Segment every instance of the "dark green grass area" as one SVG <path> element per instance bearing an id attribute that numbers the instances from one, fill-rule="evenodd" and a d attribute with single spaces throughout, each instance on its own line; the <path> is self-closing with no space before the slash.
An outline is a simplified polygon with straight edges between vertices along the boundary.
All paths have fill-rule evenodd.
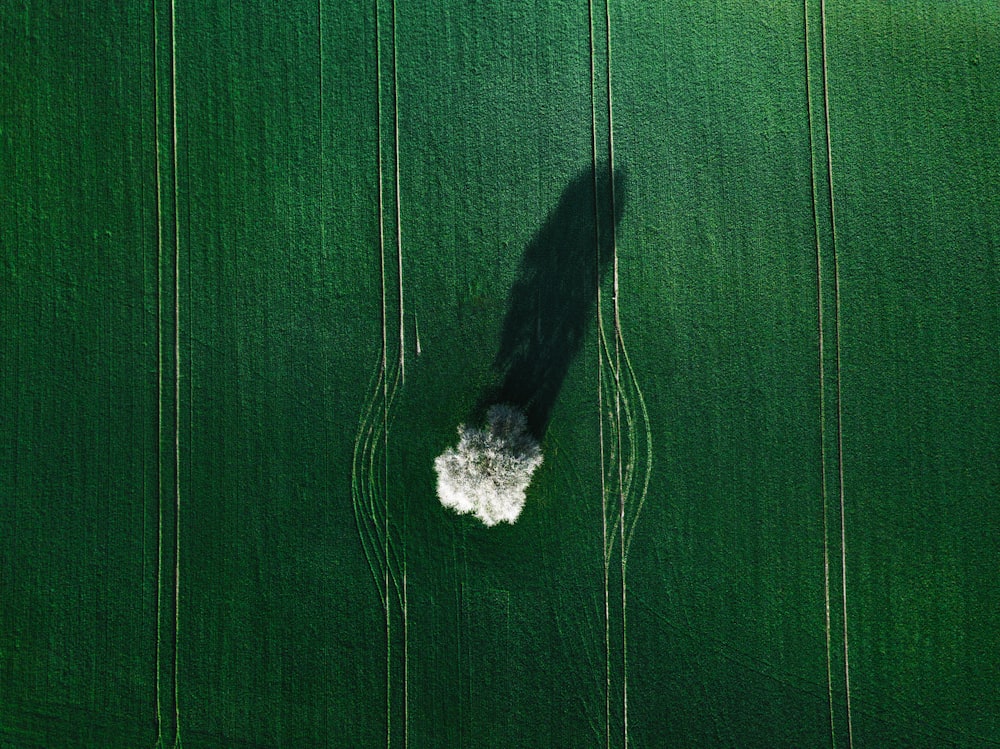
<path id="1" fill-rule="evenodd" d="M 156 266 L 150 69 L 143 63 L 151 16 L 117 8 L 97 16 L 97 3 L 78 11 L 95 13 L 90 24 L 66 14 L 6 3 L 1 13 L 0 178 L 0 291 L 2 344 L 0 384 L 0 708 L 0 743 L 10 746 L 124 745 L 149 733 L 155 635 L 154 584 L 149 547 L 156 539 L 147 501 L 156 491 L 155 460 L 157 416 L 155 322 Z"/>
<path id="2" fill-rule="evenodd" d="M 1000 372 L 998 295 L 1000 231 L 996 177 L 1000 163 L 994 142 L 1000 107 L 993 81 L 1000 59 L 1000 16 L 980 3 L 914 3 L 907 14 L 841 9 L 830 17 L 832 111 L 835 172 L 844 189 L 838 191 L 842 269 L 844 432 L 848 510 L 848 582 L 856 699 L 865 712 L 857 734 L 869 746 L 991 745 L 1000 739 L 995 675 L 1000 642 L 997 614 L 1000 594 L 993 561 L 1000 555 L 1000 520 L 996 500 L 1000 479 Z"/>
<path id="3" fill-rule="evenodd" d="M 629 747 L 983 747 L 1000 745 L 1000 584 L 1000 348 L 998 171 L 1000 11 L 986 0 L 883 2 L 569 2 L 157 3 L 0 4 L 0 746 L 16 747 L 546 747 L 625 746 L 623 683 L 627 667 Z M 526 405 L 544 454 L 518 523 L 490 528 L 440 507 L 432 463 L 495 397 Z M 616 272 L 622 337 L 646 405 L 653 453 L 649 487 L 628 556 L 623 669 L 621 593 L 611 576 L 607 644 L 601 493 L 617 463 L 598 319 L 610 341 Z M 351 482 L 370 479 L 387 514 L 399 596 L 383 602 L 359 533 Z M 359 425 L 367 409 L 390 426 L 376 462 L 358 472 Z M 611 234 L 611 160 L 618 220 Z"/>

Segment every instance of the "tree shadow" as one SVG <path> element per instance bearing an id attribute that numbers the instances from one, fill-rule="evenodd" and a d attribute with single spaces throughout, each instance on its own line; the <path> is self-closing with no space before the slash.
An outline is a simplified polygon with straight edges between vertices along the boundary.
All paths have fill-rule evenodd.
<path id="1" fill-rule="evenodd" d="M 539 440 L 544 436 L 555 403 L 571 363 L 580 351 L 588 328 L 594 324 L 597 290 L 613 258 L 613 225 L 617 226 L 623 214 L 626 191 L 624 171 L 616 169 L 613 179 L 607 164 L 598 164 L 596 169 L 587 168 L 572 180 L 563 192 L 558 204 L 524 250 L 517 278 L 510 289 L 499 349 L 493 364 L 499 384 L 486 389 L 480 396 L 474 414 L 479 422 L 491 404 L 507 403 L 521 408 L 526 415 L 530 431 Z"/>

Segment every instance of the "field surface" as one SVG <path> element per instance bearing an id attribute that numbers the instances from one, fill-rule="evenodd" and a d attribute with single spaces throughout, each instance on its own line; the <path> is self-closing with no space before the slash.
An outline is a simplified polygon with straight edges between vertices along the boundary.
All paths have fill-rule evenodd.
<path id="1" fill-rule="evenodd" d="M 354 0 L 75 2 L 0 0 L 0 745 L 16 749 L 174 747 L 768 747 L 1000 747 L 1000 86 L 1000 7 L 992 0 L 536 0 Z M 544 453 L 518 522 L 490 527 L 440 506 L 433 461 L 500 400 L 523 409 Z"/>

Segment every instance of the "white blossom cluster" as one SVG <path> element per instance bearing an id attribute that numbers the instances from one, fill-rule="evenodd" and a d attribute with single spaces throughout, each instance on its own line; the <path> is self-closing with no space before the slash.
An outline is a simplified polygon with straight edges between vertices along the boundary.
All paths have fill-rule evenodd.
<path id="1" fill-rule="evenodd" d="M 520 410 L 509 405 L 493 405 L 488 410 L 486 427 L 482 429 L 469 428 L 464 425 L 458 426 L 459 442 L 458 447 L 446 449 L 434 462 L 438 478 L 437 489 L 441 504 L 463 514 L 472 513 L 488 527 L 503 522 L 512 523 L 516 521 L 525 503 L 525 493 L 534 472 L 543 460 L 538 442 L 527 430 L 525 414 Z"/>

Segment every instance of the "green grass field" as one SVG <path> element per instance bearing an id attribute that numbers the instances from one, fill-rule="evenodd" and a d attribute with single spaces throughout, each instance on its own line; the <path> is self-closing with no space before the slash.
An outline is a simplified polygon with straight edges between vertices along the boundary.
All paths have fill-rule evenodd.
<path id="1" fill-rule="evenodd" d="M 74 747 L 736 747 L 1000 747 L 1000 148 L 1000 8 L 994 0 L 368 1 L 60 3 L 2 0 L 0 25 L 0 745 L 14 749 Z M 518 522 L 487 527 L 438 503 L 434 460 L 497 399 L 523 407 L 544 454 Z"/>

